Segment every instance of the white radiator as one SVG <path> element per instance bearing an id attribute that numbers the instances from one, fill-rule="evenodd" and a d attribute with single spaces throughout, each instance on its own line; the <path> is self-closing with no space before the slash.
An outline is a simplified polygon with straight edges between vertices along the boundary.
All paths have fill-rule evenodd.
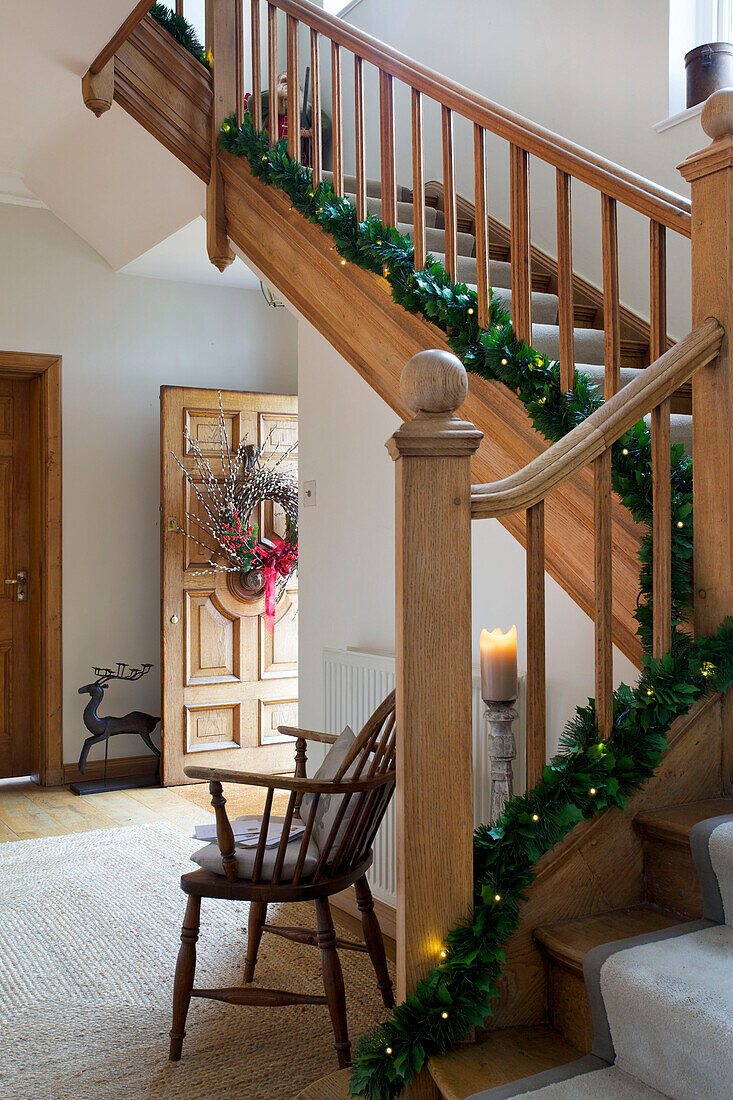
<path id="1" fill-rule="evenodd" d="M 328 733 L 339 733 L 347 724 L 357 733 L 383 699 L 395 686 L 395 658 L 350 649 L 342 650 L 325 649 L 324 654 L 325 728 Z M 396 906 L 395 807 L 393 799 L 377 836 L 374 848 L 374 863 L 368 875 L 373 895 L 391 906 Z M 490 793 L 488 754 L 478 671 L 474 672 L 473 687 L 474 824 L 489 821 Z M 519 718 L 515 725 L 517 756 L 514 769 L 515 792 L 523 792 L 525 784 L 525 708 L 524 677 L 520 677 L 517 707 Z"/>

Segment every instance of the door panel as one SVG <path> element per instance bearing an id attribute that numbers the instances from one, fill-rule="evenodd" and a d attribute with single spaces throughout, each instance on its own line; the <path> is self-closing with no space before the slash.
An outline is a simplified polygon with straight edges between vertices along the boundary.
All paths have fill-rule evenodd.
<path id="1" fill-rule="evenodd" d="M 163 775 L 165 784 L 188 782 L 182 771 L 188 763 L 273 772 L 293 771 L 294 742 L 277 734 L 277 724 L 297 724 L 297 578 L 293 578 L 278 603 L 273 636 L 266 631 L 263 620 L 264 598 L 242 600 L 231 583 L 231 575 L 207 571 L 207 553 L 182 534 L 182 529 L 196 537 L 197 525 L 186 513 L 205 521 L 205 512 L 171 452 L 179 457 L 188 471 L 196 468 L 185 437 L 186 428 L 210 462 L 214 476 L 221 476 L 218 391 L 165 387 L 161 388 L 161 480 Z M 245 438 L 266 448 L 276 458 L 297 441 L 297 397 L 225 391 L 222 396 L 227 437 L 232 450 Z M 266 537 L 281 537 L 286 533 L 282 511 L 266 503 L 255 518 Z M 297 476 L 297 451 L 293 450 L 282 465 Z"/>
<path id="2" fill-rule="evenodd" d="M 30 561 L 30 382 L 24 381 L 0 380 L 0 513 L 4 519 L 0 527 L 0 778 L 28 775 L 34 770 L 34 748 L 32 738 L 31 674 L 31 586 L 40 580 L 29 575 Z M 25 571 L 28 581 L 22 592 L 20 585 L 4 583 L 17 580 L 18 571 Z"/>

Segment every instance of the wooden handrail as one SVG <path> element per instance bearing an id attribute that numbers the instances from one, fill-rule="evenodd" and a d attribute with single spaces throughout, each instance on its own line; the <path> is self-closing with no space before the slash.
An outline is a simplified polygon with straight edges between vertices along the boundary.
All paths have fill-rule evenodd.
<path id="1" fill-rule="evenodd" d="M 521 470 L 495 483 L 472 486 L 472 518 L 491 518 L 516 512 L 532 507 L 599 456 L 645 415 L 663 402 L 698 370 L 714 359 L 722 342 L 724 330 L 715 318 L 709 318 L 664 354 L 650 367 L 640 372 L 636 378 L 560 440 Z"/>
<path id="2" fill-rule="evenodd" d="M 114 56 L 116 52 L 146 15 L 152 5 L 152 0 L 141 0 L 90 65 L 89 70 L 92 75 L 97 75 Z"/>
<path id="3" fill-rule="evenodd" d="M 691 236 L 691 217 L 689 200 L 640 176 L 513 112 L 417 62 L 375 38 L 328 14 L 307 0 L 271 0 L 274 7 L 297 18 L 335 43 L 375 66 L 390 77 L 397 79 L 469 120 L 614 199 L 687 237 Z"/>

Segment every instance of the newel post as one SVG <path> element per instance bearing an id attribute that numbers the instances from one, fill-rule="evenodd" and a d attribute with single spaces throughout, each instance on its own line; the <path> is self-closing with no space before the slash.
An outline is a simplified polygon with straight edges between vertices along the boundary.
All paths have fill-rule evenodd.
<path id="1" fill-rule="evenodd" d="M 715 630 L 726 615 L 733 614 L 733 158 L 733 89 L 724 89 L 713 94 L 704 105 L 701 118 L 702 128 L 712 140 L 710 146 L 691 156 L 679 167 L 683 177 L 691 183 L 692 221 L 692 323 L 695 327 L 708 317 L 716 317 L 726 332 L 718 357 L 693 377 L 694 607 L 695 633 L 702 636 Z M 724 708 L 723 780 L 728 792 L 733 784 L 733 705 L 729 697 Z"/>
<path id="2" fill-rule="evenodd" d="M 212 66 L 213 92 L 211 123 L 211 174 L 207 189 L 206 212 L 207 234 L 207 249 L 210 260 L 220 271 L 224 271 L 234 260 L 227 233 L 223 182 L 218 164 L 218 138 L 223 121 L 231 114 L 241 115 L 240 93 L 243 42 L 242 33 L 242 0 L 206 0 L 205 9 L 206 41 L 207 52 Z"/>
<path id="3" fill-rule="evenodd" d="M 453 415 L 467 395 L 467 375 L 458 358 L 445 351 L 427 351 L 414 356 L 402 370 L 401 391 L 405 404 L 417 413 L 388 440 L 387 447 L 396 464 L 396 500 L 397 834 L 397 985 L 401 1000 L 438 961 L 447 931 L 471 913 L 473 890 L 472 666 L 471 661 L 471 460 L 483 433 Z M 429 1100 L 439 1095 L 425 1070 L 406 1092 L 412 1100 Z"/>

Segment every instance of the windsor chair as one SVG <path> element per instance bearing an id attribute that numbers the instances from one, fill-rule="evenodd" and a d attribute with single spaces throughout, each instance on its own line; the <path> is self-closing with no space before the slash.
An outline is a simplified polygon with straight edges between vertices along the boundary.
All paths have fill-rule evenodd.
<path id="1" fill-rule="evenodd" d="M 356 737 L 347 730 L 340 737 L 292 727 L 278 727 L 281 733 L 296 738 L 294 777 L 246 773 L 201 767 L 186 767 L 185 772 L 191 778 L 208 779 L 216 818 L 217 841 L 193 856 L 201 869 L 182 875 L 181 888 L 188 898 L 174 983 L 170 1060 L 180 1060 L 190 998 L 200 997 L 244 1005 L 269 1006 L 296 1004 L 320 1004 L 328 1006 L 340 1069 L 350 1062 L 344 982 L 338 949 L 368 952 L 385 1006 L 395 1005 L 383 940 L 366 874 L 372 862 L 372 843 L 395 788 L 395 700 L 393 691 L 379 706 Z M 202 898 L 250 902 L 244 986 L 209 989 L 194 988 L 197 943 Z M 324 996 L 252 986 L 261 937 L 264 932 L 321 949 Z M 222 792 L 222 781 L 265 787 L 267 794 L 256 848 L 237 847 Z M 336 936 L 328 898 L 353 884 L 362 921 L 364 943 Z M 266 922 L 268 902 L 315 902 L 316 929 L 275 926 Z M 316 778 L 306 778 L 307 741 L 325 742 L 333 747 Z M 271 811 L 275 789 L 291 792 L 284 818 L 273 818 Z M 282 825 L 277 849 L 267 847 L 269 827 L 276 823 Z M 301 837 L 288 841 L 293 823 L 305 826 Z"/>

